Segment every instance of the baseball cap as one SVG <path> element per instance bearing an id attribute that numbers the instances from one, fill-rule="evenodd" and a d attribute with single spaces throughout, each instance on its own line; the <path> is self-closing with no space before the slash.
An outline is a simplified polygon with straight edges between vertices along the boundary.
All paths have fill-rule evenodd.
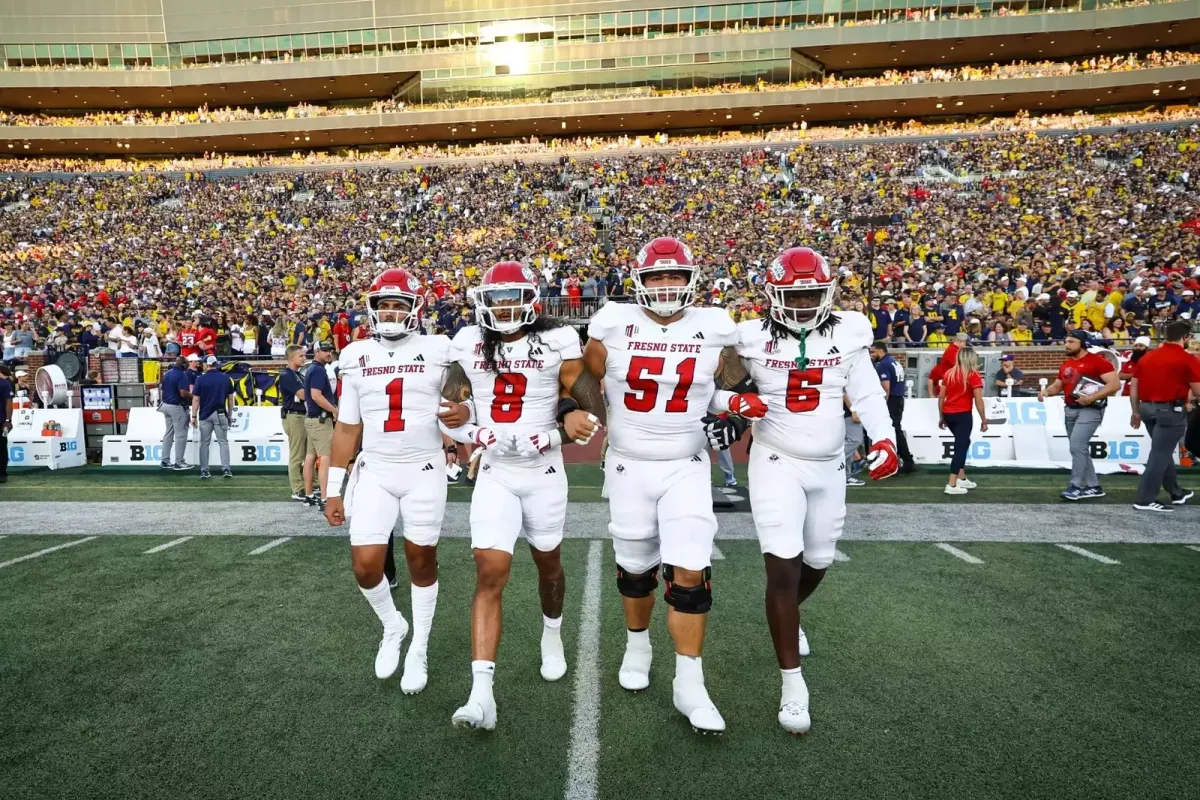
<path id="1" fill-rule="evenodd" d="M 1196 293 L 1192 290 L 1188 289 L 1182 292 L 1182 296 L 1194 296 L 1195 294 Z"/>
<path id="2" fill-rule="evenodd" d="M 193 361 L 197 361 L 197 362 L 201 360 L 198 354 L 193 353 L 187 355 L 186 358 L 189 362 Z"/>
<path id="3" fill-rule="evenodd" d="M 1015 358 L 1011 353 L 1002 355 L 1000 360 L 1003 362 L 1011 362 L 1015 360 Z"/>
<path id="4" fill-rule="evenodd" d="M 1152 344 L 1151 339 L 1147 336 L 1138 336 L 1134 341 L 1134 346 L 1140 345 L 1149 348 L 1153 345 Z"/>
<path id="5" fill-rule="evenodd" d="M 217 357 L 216 359 L 215 355 L 210 355 L 206 358 L 205 363 L 210 366 L 214 366 L 219 363 Z"/>
<path id="6" fill-rule="evenodd" d="M 333 348 L 332 344 L 327 342 L 318 342 L 314 347 L 314 351 L 332 352 Z"/>
<path id="7" fill-rule="evenodd" d="M 1067 298 L 1078 298 L 1080 294 L 1076 291 L 1072 290 L 1072 291 L 1067 292 Z"/>
<path id="8" fill-rule="evenodd" d="M 1074 338 L 1081 342 L 1083 346 L 1087 347 L 1090 343 L 1091 336 L 1088 332 L 1081 329 L 1076 329 L 1067 333 L 1066 338 Z"/>

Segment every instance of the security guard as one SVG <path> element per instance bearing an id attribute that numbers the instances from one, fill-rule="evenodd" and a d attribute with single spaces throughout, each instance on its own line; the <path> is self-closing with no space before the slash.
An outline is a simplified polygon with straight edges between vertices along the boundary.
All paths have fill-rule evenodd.
<path id="1" fill-rule="evenodd" d="M 1200 360 L 1186 351 L 1184 345 L 1190 337 L 1191 322 L 1186 320 L 1178 320 L 1168 324 L 1164 330 L 1165 342 L 1138 360 L 1131 383 L 1132 428 L 1137 429 L 1144 420 L 1151 439 L 1151 451 L 1139 484 L 1134 509 L 1155 512 L 1172 512 L 1171 508 L 1157 501 L 1159 486 L 1167 490 L 1174 505 L 1183 505 L 1195 492 L 1179 487 L 1174 460 L 1175 451 L 1186 430 L 1186 405 L 1189 391 L 1200 398 Z"/>
<path id="2" fill-rule="evenodd" d="M 218 444 L 223 478 L 232 478 L 228 432 L 233 415 L 234 399 L 234 386 L 228 375 L 220 370 L 218 359 L 210 354 L 205 360 L 205 370 L 196 380 L 193 387 L 192 416 L 192 425 L 198 425 L 200 436 L 199 450 L 200 478 L 207 479 L 211 477 L 208 467 L 210 446 L 214 433 Z"/>
<path id="3" fill-rule="evenodd" d="M 161 469 L 187 470 L 192 467 L 184 461 L 188 436 L 189 416 L 187 409 L 192 405 L 192 395 L 191 390 L 194 379 L 188 368 L 188 361 L 181 356 L 174 361 L 171 367 L 163 376 L 160 385 L 160 404 L 159 411 L 165 416 L 165 431 L 161 447 L 162 452 Z M 172 450 L 174 450 L 174 459 L 172 462 Z"/>
<path id="4" fill-rule="evenodd" d="M 0 363 L 0 483 L 7 483 L 8 447 L 8 434 L 11 428 L 12 399 L 14 394 L 14 389 L 8 366 Z"/>
<path id="5" fill-rule="evenodd" d="M 333 361 L 333 348 L 329 342 L 315 344 L 313 362 L 305 374 L 304 395 L 306 410 L 305 426 L 307 438 L 307 453 L 320 459 L 318 470 L 318 482 L 321 499 L 312 503 L 323 510 L 327 487 L 333 429 L 337 418 L 337 398 L 325 367 Z"/>
<path id="6" fill-rule="evenodd" d="M 286 366 L 281 372 L 277 383 L 281 401 L 281 411 L 283 428 L 288 440 L 289 452 L 288 475 L 293 500 L 306 501 L 303 471 L 303 464 L 307 450 L 307 437 L 305 427 L 306 409 L 304 399 L 304 378 L 299 371 L 305 361 L 305 349 L 298 345 L 290 345 L 286 350 Z"/>

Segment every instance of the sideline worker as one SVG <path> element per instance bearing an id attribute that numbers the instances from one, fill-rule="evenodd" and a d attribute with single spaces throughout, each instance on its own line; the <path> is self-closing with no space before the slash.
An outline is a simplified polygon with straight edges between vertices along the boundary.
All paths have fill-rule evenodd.
<path id="1" fill-rule="evenodd" d="M 283 428 L 288 440 L 289 453 L 288 476 L 293 500 L 306 501 L 306 497 L 303 473 L 303 464 L 307 451 L 307 437 L 305 423 L 306 414 L 304 384 L 304 379 L 299 371 L 305 361 L 305 349 L 298 345 L 289 345 L 286 350 L 286 367 L 281 371 L 278 384 L 281 401 L 281 412 Z"/>
<path id="2" fill-rule="evenodd" d="M 1064 419 L 1072 462 L 1070 484 L 1061 495 L 1065 500 L 1074 501 L 1104 497 L 1090 454 L 1090 440 L 1101 424 L 1108 397 L 1120 392 L 1120 378 L 1116 367 L 1106 358 L 1086 350 L 1091 338 L 1086 331 L 1074 330 L 1068 334 L 1064 344 L 1066 355 L 1054 382 L 1038 393 L 1039 402 L 1044 402 L 1046 397 L 1062 393 L 1065 403 Z"/>
<path id="3" fill-rule="evenodd" d="M 189 416 L 187 409 L 192 403 L 192 387 L 193 377 L 188 368 L 188 360 L 179 356 L 163 376 L 160 386 L 160 412 L 165 416 L 165 431 L 161 447 L 161 469 L 189 470 L 193 466 L 186 463 L 185 456 L 188 436 Z M 174 452 L 174 460 L 172 461 L 172 448 Z"/>
<path id="4" fill-rule="evenodd" d="M 1195 492 L 1180 488 L 1173 456 L 1186 428 L 1186 407 L 1189 389 L 1195 396 L 1200 397 L 1200 360 L 1186 352 L 1184 344 L 1190 337 L 1191 320 L 1176 320 L 1165 327 L 1163 344 L 1138 360 L 1131 383 L 1132 428 L 1137 429 L 1144 420 L 1151 442 L 1151 451 L 1139 484 L 1134 508 L 1141 511 L 1168 512 L 1174 510 L 1156 500 L 1160 486 L 1169 493 L 1172 505 L 1183 505 Z"/>
<path id="5" fill-rule="evenodd" d="M 7 483 L 8 449 L 8 434 L 11 428 L 12 400 L 14 393 L 14 388 L 11 380 L 8 366 L 0 363 L 0 484 Z"/>
<path id="6" fill-rule="evenodd" d="M 318 482 L 321 499 L 309 502 L 323 510 L 327 489 L 328 473 L 330 462 L 332 435 L 337 416 L 336 397 L 325 368 L 333 361 L 332 344 L 320 343 L 315 346 L 313 363 L 306 372 L 304 385 L 306 412 L 305 426 L 307 438 L 307 453 L 320 459 L 318 470 Z"/>
<path id="7" fill-rule="evenodd" d="M 888 411 L 896 432 L 898 454 L 902 463 L 901 474 L 910 474 L 916 469 L 902 425 L 906 389 L 904 368 L 888 353 L 886 342 L 879 340 L 872 344 L 870 353 L 885 393 Z"/>
<path id="8" fill-rule="evenodd" d="M 215 431 L 224 478 L 232 478 L 228 440 L 228 432 L 233 415 L 234 389 L 232 381 L 227 374 L 220 371 L 218 359 L 210 354 L 205 361 L 205 371 L 196 380 L 193 387 L 192 418 L 193 425 L 198 422 L 200 437 L 199 459 L 201 480 L 212 477 L 209 471 L 210 445 Z"/>

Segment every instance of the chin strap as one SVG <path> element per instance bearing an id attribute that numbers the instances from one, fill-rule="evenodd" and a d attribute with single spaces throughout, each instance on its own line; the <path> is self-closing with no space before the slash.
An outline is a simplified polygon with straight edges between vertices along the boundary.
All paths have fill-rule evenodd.
<path id="1" fill-rule="evenodd" d="M 808 329 L 802 329 L 799 333 L 799 354 L 795 361 L 797 367 L 801 370 L 806 370 L 809 361 L 806 355 L 806 341 L 808 333 Z"/>

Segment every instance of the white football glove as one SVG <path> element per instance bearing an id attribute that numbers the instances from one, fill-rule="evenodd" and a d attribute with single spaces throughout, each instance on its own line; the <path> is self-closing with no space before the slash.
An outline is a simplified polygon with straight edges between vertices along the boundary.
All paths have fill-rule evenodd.
<path id="1" fill-rule="evenodd" d="M 479 427 L 472 436 L 473 441 L 477 448 L 472 455 L 474 456 L 486 449 L 495 455 L 503 455 L 512 451 L 512 440 L 499 438 L 494 431 L 485 427 Z"/>
<path id="2" fill-rule="evenodd" d="M 524 437 L 517 437 L 516 442 L 517 452 L 524 457 L 534 457 L 543 455 L 556 447 L 560 447 L 562 443 L 561 434 L 556 430 L 546 431 Z"/>

